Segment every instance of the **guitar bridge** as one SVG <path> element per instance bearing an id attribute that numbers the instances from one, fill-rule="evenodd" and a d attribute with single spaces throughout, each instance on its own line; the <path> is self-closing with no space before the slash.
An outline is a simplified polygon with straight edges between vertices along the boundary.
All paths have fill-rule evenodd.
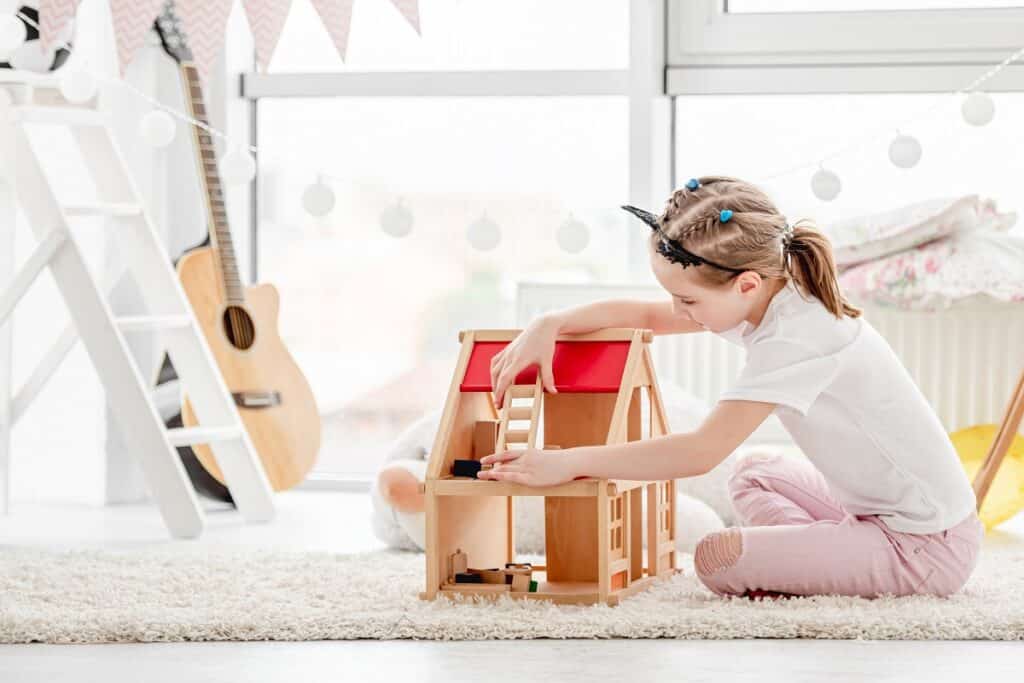
<path id="1" fill-rule="evenodd" d="M 249 391 L 243 392 L 233 392 L 232 396 L 237 407 L 243 408 L 258 409 L 267 408 L 277 406 L 282 403 L 281 399 L 280 392 L 276 391 L 265 392 Z"/>

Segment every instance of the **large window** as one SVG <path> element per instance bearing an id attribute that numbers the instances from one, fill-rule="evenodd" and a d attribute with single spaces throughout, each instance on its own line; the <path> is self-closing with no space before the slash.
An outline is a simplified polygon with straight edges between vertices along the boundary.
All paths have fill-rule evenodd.
<path id="1" fill-rule="evenodd" d="M 660 187 L 651 157 L 636 154 L 650 139 L 665 139 L 674 155 L 676 179 L 722 172 L 759 182 L 792 218 L 811 217 L 822 223 L 927 198 L 973 192 L 997 198 L 1003 210 L 1022 210 L 1013 180 L 1022 174 L 1020 120 L 1024 110 L 1024 66 L 1010 66 L 985 86 L 997 103 L 996 119 L 981 129 L 962 123 L 959 97 L 935 95 L 962 87 L 1019 47 L 1022 4 L 992 0 L 810 3 L 793 0 L 665 0 L 665 13 L 647 13 L 658 25 L 639 29 L 638 8 L 662 7 L 624 0 L 532 2 L 421 0 L 421 38 L 389 3 L 356 3 L 347 61 L 342 63 L 308 4 L 295 2 L 270 73 L 247 75 L 244 90 L 258 105 L 259 183 L 257 231 L 259 277 L 282 289 L 282 333 L 314 385 L 324 420 L 325 435 L 318 474 L 365 477 L 376 469 L 385 446 L 410 420 L 442 406 L 454 363 L 459 328 L 512 326 L 517 281 L 651 282 L 636 249 L 636 228 L 617 207 L 635 195 L 640 176 Z M 818 202 L 808 189 L 813 166 L 786 173 L 881 128 L 883 133 L 829 163 L 845 186 L 833 203 Z M 895 168 L 887 159 L 887 144 L 903 121 L 936 101 L 945 96 L 941 110 L 905 129 L 924 145 L 923 161 L 911 171 Z M 302 209 L 302 192 L 321 175 L 337 199 L 330 214 L 316 219 Z M 661 95 L 662 69 L 676 115 L 654 122 L 659 114 L 646 97 Z M 495 248 L 481 252 L 469 245 L 467 230 L 498 235 Z M 577 253 L 558 245 L 559 232 L 581 233 L 589 243 Z M 385 232 L 408 225 L 404 238 Z"/>
<path id="2" fill-rule="evenodd" d="M 316 473 L 320 477 L 362 478 L 376 471 L 385 448 L 405 426 L 428 411 L 442 409 L 457 357 L 459 329 L 514 327 L 515 283 L 524 280 L 599 282 L 628 280 L 629 221 L 619 207 L 629 192 L 628 2 L 512 2 L 421 1 L 421 38 L 389 3 L 355 3 L 347 63 L 342 63 L 308 3 L 295 3 L 268 74 L 247 76 L 246 90 L 257 101 L 259 180 L 257 246 L 259 280 L 273 282 L 281 291 L 281 332 L 314 388 L 323 419 L 324 437 Z M 319 178 L 333 189 L 336 204 L 325 217 L 313 217 L 302 206 L 303 191 Z M 493 248 L 475 249 L 468 234 L 492 240 Z"/>

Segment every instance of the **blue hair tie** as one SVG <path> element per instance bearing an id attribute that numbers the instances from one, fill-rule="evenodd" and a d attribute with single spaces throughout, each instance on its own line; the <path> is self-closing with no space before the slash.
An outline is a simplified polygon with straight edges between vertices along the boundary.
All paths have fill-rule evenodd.
<path id="1" fill-rule="evenodd" d="M 700 182 L 695 178 L 691 178 L 686 184 L 687 188 L 692 191 L 698 189 L 700 186 Z"/>
<path id="2" fill-rule="evenodd" d="M 722 223 L 727 223 L 733 216 L 733 211 L 728 209 L 720 210 L 719 217 L 719 221 Z"/>

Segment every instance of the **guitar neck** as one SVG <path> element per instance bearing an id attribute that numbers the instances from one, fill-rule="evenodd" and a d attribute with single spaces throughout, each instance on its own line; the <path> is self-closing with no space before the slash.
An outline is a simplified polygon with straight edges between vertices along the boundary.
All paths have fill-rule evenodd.
<path id="1" fill-rule="evenodd" d="M 244 302 L 244 288 L 240 278 L 228 222 L 214 145 L 208 130 L 198 125 L 192 125 L 200 175 L 207 202 L 211 239 L 217 263 L 224 296 L 226 303 L 240 305 Z M 197 69 L 192 62 L 181 62 L 180 68 L 192 117 L 204 125 L 209 126 Z"/>

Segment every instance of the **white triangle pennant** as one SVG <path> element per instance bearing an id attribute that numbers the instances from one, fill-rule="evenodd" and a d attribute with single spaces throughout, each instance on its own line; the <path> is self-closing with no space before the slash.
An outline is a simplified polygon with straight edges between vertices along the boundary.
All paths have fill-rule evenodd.
<path id="1" fill-rule="evenodd" d="M 120 73 L 124 74 L 125 69 L 143 43 L 147 32 L 152 28 L 153 24 L 163 5 L 163 0 L 109 0 L 110 7 L 117 48 Z"/>
<path id="2" fill-rule="evenodd" d="M 242 0 L 253 36 L 258 66 L 265 69 L 269 63 L 274 50 L 280 38 L 291 4 L 291 0 Z"/>
<path id="3" fill-rule="evenodd" d="M 354 0 L 309 0 L 320 16 L 342 60 L 346 60 L 347 46 L 351 23 Z"/>
<path id="4" fill-rule="evenodd" d="M 206 81 L 225 43 L 225 31 L 233 0 L 177 0 L 176 5 L 177 14 L 181 19 L 185 34 L 198 72 L 202 79 Z"/>
<path id="5" fill-rule="evenodd" d="M 40 43 L 43 50 L 49 49 L 68 21 L 73 18 L 80 0 L 41 0 L 38 6 Z"/>
<path id="6" fill-rule="evenodd" d="M 418 0 L 391 0 L 392 3 L 411 25 L 418 34 L 422 35 L 419 21 Z"/>

